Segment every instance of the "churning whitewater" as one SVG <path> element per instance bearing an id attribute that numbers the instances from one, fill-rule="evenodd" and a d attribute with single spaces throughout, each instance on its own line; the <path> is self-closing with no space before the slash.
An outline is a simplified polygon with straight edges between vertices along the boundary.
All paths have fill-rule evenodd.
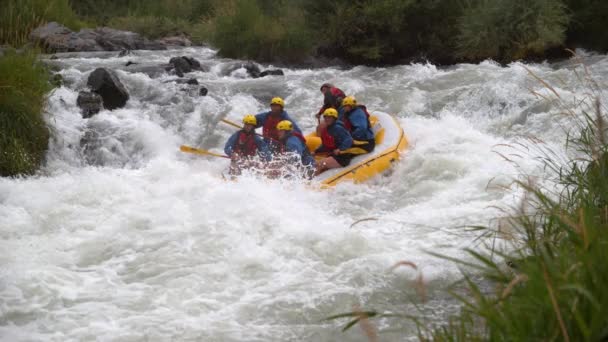
<path id="1" fill-rule="evenodd" d="M 36 177 L 0 180 L 0 340 L 12 341 L 365 341 L 359 329 L 340 332 L 343 321 L 324 321 L 328 317 L 357 307 L 418 315 L 415 305 L 424 303 L 416 289 L 420 273 L 426 288 L 425 314 L 430 323 L 442 322 L 459 307 L 443 290 L 461 274 L 453 263 L 431 256 L 431 252 L 466 258 L 463 248 L 482 248 L 464 225 L 494 225 L 502 207 L 518 206 L 522 193 L 507 188 L 521 173 L 542 178 L 543 172 L 533 148 L 525 152 L 529 137 L 556 151 L 564 151 L 565 130 L 571 119 L 562 115 L 559 106 L 534 94 L 551 95 L 527 70 L 550 83 L 565 100 L 580 97 L 585 91 L 569 63 L 501 66 L 492 62 L 440 68 L 426 63 L 382 68 L 284 69 L 285 75 L 251 79 L 239 61 L 216 58 L 216 51 L 206 48 L 193 48 L 174 51 L 137 51 L 120 58 L 111 53 L 65 54 L 47 62 L 59 67 L 66 84 L 49 95 L 47 119 L 53 135 L 45 166 Z M 287 109 L 306 133 L 313 130 L 322 98 L 319 87 L 323 82 L 332 82 L 370 109 L 397 115 L 411 144 L 393 171 L 362 185 L 342 184 L 331 190 L 319 191 L 297 182 L 271 181 L 246 175 L 237 182 L 224 181 L 220 174 L 227 166 L 227 160 L 183 154 L 178 147 L 183 144 L 219 151 L 234 129 L 220 122 L 223 117 L 237 122 L 244 114 L 265 111 L 272 96 L 284 97 Z M 103 112 L 84 120 L 75 102 L 79 91 L 85 88 L 88 75 L 98 66 L 114 69 L 132 97 L 125 108 Z M 195 56 L 209 71 L 191 73 L 210 93 L 201 98 L 196 87 L 172 82 L 177 76 L 130 71 L 127 61 L 138 63 L 136 71 L 159 65 L 178 55 Z M 413 323 L 395 318 L 375 321 L 383 341 L 393 341 L 416 337 Z M 608 57 L 588 56 L 585 60 L 595 75 L 608 76 Z M 390 270 L 400 260 L 416 264 L 419 270 L 406 266 Z"/>

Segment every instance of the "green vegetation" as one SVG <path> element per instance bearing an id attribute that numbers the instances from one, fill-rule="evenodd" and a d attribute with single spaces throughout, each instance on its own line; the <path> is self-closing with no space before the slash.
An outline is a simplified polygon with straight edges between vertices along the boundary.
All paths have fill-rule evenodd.
<path id="1" fill-rule="evenodd" d="M 252 1 L 243 1 L 233 0 L 224 2 L 214 8 L 216 15 L 207 22 L 206 31 L 212 44 L 219 48 L 221 54 L 228 57 L 239 58 L 250 58 L 265 61 L 271 61 L 275 59 L 286 61 L 298 61 L 309 55 L 312 50 L 312 32 L 306 28 L 302 9 L 292 6 L 288 0 L 282 1 L 278 0 L 272 2 L 272 6 L 264 6 Z"/>
<path id="2" fill-rule="evenodd" d="M 563 54 L 564 47 L 584 47 L 602 52 L 608 50 L 608 36 L 602 34 L 608 9 L 608 2 L 601 0 L 428 0 L 333 0 L 329 1 L 311 0 L 105 0 L 6 0 L 7 4 L 0 15 L 0 37 L 2 42 L 17 45 L 23 44 L 32 28 L 51 20 L 57 21 L 71 28 L 102 26 L 134 31 L 152 39 L 184 34 L 196 43 L 208 42 L 219 48 L 220 54 L 227 57 L 255 59 L 261 61 L 299 62 L 312 55 L 341 58 L 353 64 L 392 64 L 424 59 L 437 63 L 473 62 L 491 58 L 504 63 L 519 59 L 542 58 Z"/>
<path id="3" fill-rule="evenodd" d="M 506 61 L 542 54 L 547 49 L 561 45 L 565 39 L 565 33 L 569 19 L 566 11 L 566 7 L 562 2 L 553 0 L 532 0 L 492 1 L 475 1 L 472 5 L 465 7 L 462 15 L 458 21 L 457 55 L 468 60 L 491 58 Z"/>
<path id="4" fill-rule="evenodd" d="M 20 54 L 9 50 L 4 57 L 0 57 L 0 118 L 0 176 L 12 176 L 20 174 L 31 174 L 38 168 L 48 147 L 49 131 L 43 119 L 43 112 L 47 93 L 53 88 L 48 81 L 50 74 L 37 60 L 35 52 L 27 52 Z"/>
<path id="5" fill-rule="evenodd" d="M 22 46 L 23 44 L 27 43 L 29 34 L 32 30 L 47 22 L 56 21 L 72 29 L 79 29 L 83 24 L 79 19 L 72 9 L 68 0 L 6 0 L 1 3 L 0 20 L 0 45 Z"/>
<path id="6" fill-rule="evenodd" d="M 606 107 L 600 102 L 602 91 L 585 70 L 578 75 L 588 91 L 586 96 L 567 104 L 547 83 L 540 81 L 555 96 L 548 101 L 556 101 L 573 122 L 567 136 L 566 146 L 572 159 L 564 164 L 558 154 L 544 146 L 542 142 L 536 142 L 539 151 L 543 151 L 543 162 L 551 175 L 547 180 L 562 189 L 556 192 L 553 187 L 542 188 L 527 181 L 517 182 L 527 193 L 515 214 L 502 221 L 498 231 L 488 228 L 484 228 L 481 240 L 487 242 L 487 251 L 467 250 L 473 262 L 436 255 L 457 263 L 463 271 L 464 279 L 455 286 L 452 295 L 463 303 L 460 314 L 454 317 L 444 326 L 429 327 L 422 324 L 426 320 L 408 315 L 385 314 L 369 311 L 348 313 L 333 316 L 328 319 L 351 318 L 345 329 L 371 318 L 388 317 L 413 318 L 418 324 L 420 340 L 427 341 L 602 341 L 608 339 L 608 239 L 608 145 Z M 495 248 L 495 238 L 504 241 L 509 247 L 499 250 Z M 479 279 L 484 279 L 486 286 L 479 286 Z"/>

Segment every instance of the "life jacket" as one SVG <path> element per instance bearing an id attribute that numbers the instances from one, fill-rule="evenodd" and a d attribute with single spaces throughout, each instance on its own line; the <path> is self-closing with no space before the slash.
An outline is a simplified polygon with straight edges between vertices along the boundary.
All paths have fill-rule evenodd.
<path id="1" fill-rule="evenodd" d="M 344 113 L 341 118 L 344 125 L 346 129 L 350 132 L 352 132 L 352 130 L 353 126 L 349 119 L 349 115 L 354 109 L 348 113 Z M 368 129 L 371 129 L 370 116 L 365 106 L 363 105 L 358 105 L 354 108 L 361 108 L 364 112 L 366 116 L 368 125 Z"/>
<path id="2" fill-rule="evenodd" d="M 263 127 L 262 132 L 264 137 L 275 141 L 279 140 L 278 137 L 278 131 L 276 127 L 279 122 L 283 120 L 282 115 L 279 115 L 275 117 L 275 115 L 271 113 L 269 113 L 266 117 L 266 119 L 263 125 Z"/>
<path id="3" fill-rule="evenodd" d="M 322 145 L 328 150 L 331 151 L 335 150 L 337 148 L 336 144 L 335 139 L 332 135 L 329 134 L 328 129 L 327 127 L 326 127 L 322 129 L 321 134 Z"/>
<path id="4" fill-rule="evenodd" d="M 233 148 L 233 151 L 238 154 L 244 156 L 255 156 L 257 153 L 258 147 L 255 140 L 255 132 L 248 133 L 242 130 L 241 131 L 235 145 Z"/>
<path id="5" fill-rule="evenodd" d="M 342 98 L 342 99 L 346 97 L 343 91 L 340 89 L 336 87 L 331 87 L 330 89 L 330 93 L 336 98 Z"/>

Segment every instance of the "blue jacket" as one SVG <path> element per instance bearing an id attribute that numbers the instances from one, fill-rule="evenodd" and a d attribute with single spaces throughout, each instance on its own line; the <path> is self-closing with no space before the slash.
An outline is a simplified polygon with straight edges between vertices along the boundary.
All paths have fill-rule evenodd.
<path id="1" fill-rule="evenodd" d="M 257 152 L 260 157 L 265 160 L 269 161 L 271 158 L 271 154 L 268 147 L 267 143 L 259 136 L 254 133 L 254 140 L 257 147 Z M 238 137 L 242 130 L 239 130 L 232 135 L 225 144 L 224 151 L 226 155 L 231 156 L 236 145 L 238 141 Z"/>
<path id="2" fill-rule="evenodd" d="M 306 166 L 315 166 L 315 160 L 309 151 L 307 147 L 297 136 L 290 135 L 286 138 L 285 145 L 285 152 L 289 152 L 297 154 L 300 157 L 298 161 L 299 162 Z"/>
<path id="3" fill-rule="evenodd" d="M 267 117 L 270 115 L 271 111 L 266 111 L 268 112 L 263 112 L 255 115 L 257 122 L 256 128 L 263 127 L 265 122 L 266 122 Z M 300 133 L 302 133 L 301 129 L 299 127 L 296 122 L 292 119 L 286 111 L 283 111 L 280 115 L 281 119 L 278 121 L 287 120 L 288 120 L 292 122 L 294 130 Z"/>
<path id="4" fill-rule="evenodd" d="M 342 151 L 352 147 L 353 144 L 353 140 L 350 133 L 346 129 L 343 125 L 341 121 L 336 121 L 335 123 L 327 127 L 327 133 L 334 138 L 335 143 L 336 147 Z M 331 152 L 323 144 L 314 152 Z"/>
<path id="5" fill-rule="evenodd" d="M 342 120 L 348 119 L 352 125 L 351 132 L 352 138 L 356 140 L 360 140 L 365 141 L 369 140 L 374 139 L 374 135 L 369 124 L 368 118 L 364 111 L 361 107 L 357 107 L 347 113 L 343 113 Z"/>

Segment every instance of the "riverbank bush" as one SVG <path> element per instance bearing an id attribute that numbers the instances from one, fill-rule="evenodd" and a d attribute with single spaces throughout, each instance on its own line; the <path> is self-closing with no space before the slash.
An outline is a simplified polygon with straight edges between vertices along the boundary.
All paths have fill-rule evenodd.
<path id="1" fill-rule="evenodd" d="M 56 21 L 72 29 L 80 29 L 84 24 L 72 9 L 69 0 L 6 0 L 1 4 L 0 19 L 0 45 L 9 45 L 19 47 L 27 43 L 29 34 L 34 29 L 47 22 Z"/>
<path id="2" fill-rule="evenodd" d="M 469 60 L 481 60 L 489 58 L 505 62 L 540 55 L 546 50 L 563 44 L 565 40 L 565 35 L 569 20 L 566 5 L 562 1 L 548 0 L 518 0 L 508 1 L 487 0 L 473 2 L 464 8 L 463 12 L 458 21 L 457 49 L 456 50 L 457 56 Z"/>
<path id="3" fill-rule="evenodd" d="M 211 43 L 218 48 L 221 55 L 234 58 L 248 58 L 263 61 L 283 61 L 296 62 L 304 59 L 312 53 L 313 41 L 313 32 L 307 29 L 303 11 L 297 6 L 292 6 L 290 1 L 273 1 L 271 5 L 264 6 L 264 2 L 232 0 L 218 3 L 214 9 L 214 17 L 206 21 L 202 36 L 207 35 Z"/>
<path id="4" fill-rule="evenodd" d="M 49 132 L 43 116 L 47 93 L 53 88 L 49 82 L 49 74 L 47 70 L 37 59 L 37 54 L 33 52 L 25 52 L 18 54 L 13 51 L 7 51 L 4 57 L 0 57 L 0 111 L 0 176 L 12 176 L 20 174 L 30 174 L 36 171 L 43 160 L 45 153 L 48 148 Z"/>

